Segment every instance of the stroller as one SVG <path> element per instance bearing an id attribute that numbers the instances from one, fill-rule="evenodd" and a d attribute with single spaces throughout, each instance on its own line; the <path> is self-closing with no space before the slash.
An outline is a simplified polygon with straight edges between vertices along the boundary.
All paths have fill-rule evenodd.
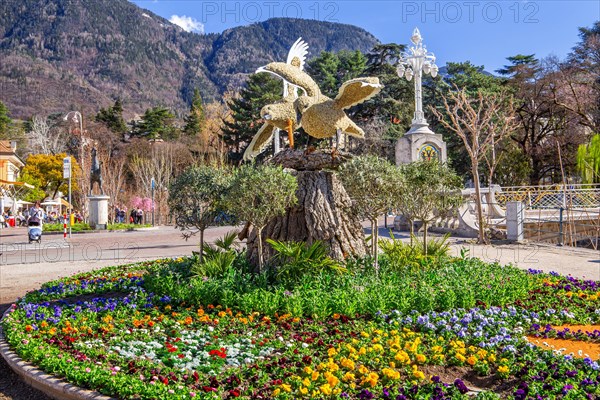
<path id="1" fill-rule="evenodd" d="M 39 217 L 33 216 L 28 219 L 27 223 L 27 227 L 29 243 L 36 241 L 37 243 L 41 243 L 42 229 L 42 223 Z"/>

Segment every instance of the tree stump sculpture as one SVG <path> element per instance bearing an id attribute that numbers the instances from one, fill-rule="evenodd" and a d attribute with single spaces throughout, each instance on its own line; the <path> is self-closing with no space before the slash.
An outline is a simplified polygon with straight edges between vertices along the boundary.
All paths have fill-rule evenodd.
<path id="1" fill-rule="evenodd" d="M 363 229 L 359 219 L 352 209 L 352 202 L 334 171 L 351 156 L 335 151 L 331 152 L 319 151 L 309 153 L 299 150 L 287 149 L 277 154 L 270 162 L 292 170 L 298 181 L 298 188 L 297 192 L 298 204 L 287 211 L 285 216 L 274 218 L 263 230 L 263 241 L 267 238 L 284 241 L 301 241 L 311 244 L 316 241 L 321 241 L 328 246 L 332 258 L 342 260 L 349 256 L 364 256 L 366 252 Z M 255 263 L 258 258 L 256 230 L 243 231 L 241 237 L 247 237 L 247 248 L 249 259 Z M 267 245 L 264 248 L 264 259 L 269 260 L 273 254 L 271 247 Z"/>

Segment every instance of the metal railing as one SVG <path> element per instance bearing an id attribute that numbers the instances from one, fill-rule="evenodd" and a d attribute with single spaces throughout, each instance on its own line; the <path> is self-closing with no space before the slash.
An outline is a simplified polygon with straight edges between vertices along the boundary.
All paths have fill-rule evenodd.
<path id="1" fill-rule="evenodd" d="M 593 184 L 587 185 L 578 184 L 574 185 L 557 185 L 535 186 L 504 187 L 499 191 L 495 192 L 495 200 L 501 208 L 505 208 L 507 202 L 514 201 L 519 201 L 523 203 L 527 209 L 552 208 L 557 209 L 561 208 L 565 209 L 570 208 L 595 208 L 600 207 L 600 184 Z"/>

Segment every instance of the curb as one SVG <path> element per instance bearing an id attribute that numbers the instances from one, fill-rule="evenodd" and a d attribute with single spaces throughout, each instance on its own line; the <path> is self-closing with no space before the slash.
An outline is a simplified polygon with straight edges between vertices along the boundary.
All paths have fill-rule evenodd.
<path id="1" fill-rule="evenodd" d="M 108 397 L 97 392 L 81 388 L 69 383 L 62 379 L 50 375 L 39 369 L 30 363 L 24 361 L 11 349 L 5 338 L 1 324 L 0 327 L 0 354 L 5 360 L 9 366 L 25 383 L 52 398 L 58 400 L 115 400 L 114 398 Z M 1 321 L 9 314 L 13 307 L 12 305 L 3 313 Z"/>

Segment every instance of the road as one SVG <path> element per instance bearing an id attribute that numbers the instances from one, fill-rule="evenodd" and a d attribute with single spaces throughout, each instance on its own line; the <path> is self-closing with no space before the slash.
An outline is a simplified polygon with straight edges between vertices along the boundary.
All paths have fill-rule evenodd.
<path id="1" fill-rule="evenodd" d="M 74 233 L 71 239 L 64 240 L 62 234 L 44 234 L 41 243 L 28 244 L 26 228 L 7 228 L 0 231 L 0 286 L 0 305 L 11 302 L 28 291 L 38 288 L 41 284 L 50 280 L 111 265 L 167 257 L 176 257 L 190 254 L 199 247 L 198 238 L 194 237 L 187 241 L 183 239 L 180 231 L 170 227 L 162 227 L 130 231 L 82 233 Z M 205 240 L 210 243 L 235 227 L 217 227 L 206 230 Z"/>

